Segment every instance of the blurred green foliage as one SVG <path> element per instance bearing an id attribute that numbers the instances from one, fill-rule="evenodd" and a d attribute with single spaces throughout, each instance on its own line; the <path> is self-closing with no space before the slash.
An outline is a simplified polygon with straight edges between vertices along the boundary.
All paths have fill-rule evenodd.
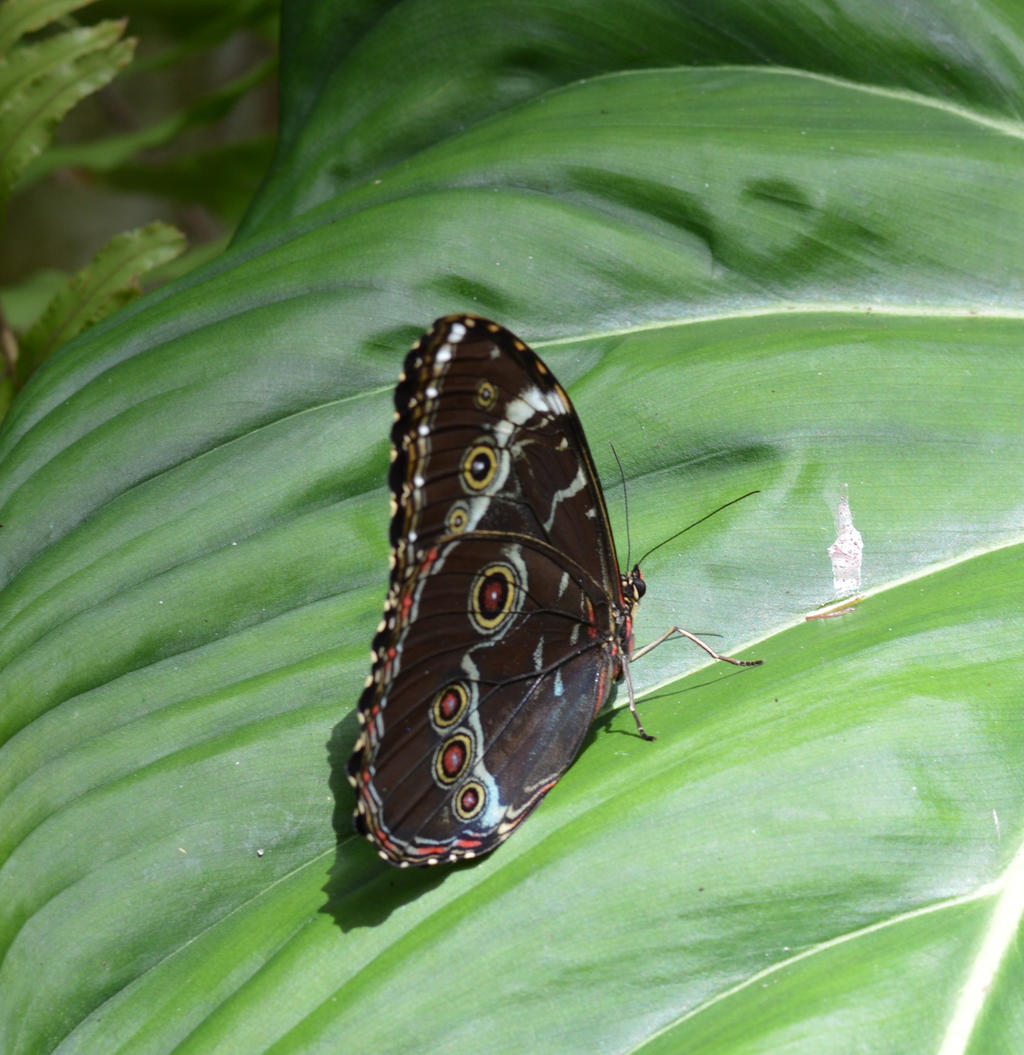
<path id="1" fill-rule="evenodd" d="M 183 272 L 224 247 L 268 167 L 275 137 L 276 5 L 266 0 L 238 0 L 234 3 L 94 3 L 90 0 L 8 0 L 0 12 L 0 208 L 6 213 L 0 259 L 1 415 L 36 367 L 59 345 L 139 294 L 144 273 L 150 287 Z"/>

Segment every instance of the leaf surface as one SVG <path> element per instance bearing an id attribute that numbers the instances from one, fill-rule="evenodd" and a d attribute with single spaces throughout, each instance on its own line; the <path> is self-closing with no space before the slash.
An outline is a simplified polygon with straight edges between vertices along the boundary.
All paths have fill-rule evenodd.
<path id="1" fill-rule="evenodd" d="M 233 250 L 99 324 L 49 360 L 14 404 L 0 434 L 0 1048 L 20 1052 L 440 1051 L 1003 1052 L 1021 1046 L 1022 783 L 1021 656 L 1022 445 L 1020 92 L 1010 61 L 985 65 L 1016 17 L 988 4 L 957 40 L 955 70 L 931 63 L 960 9 L 911 4 L 895 36 L 889 6 L 792 5 L 758 14 L 722 4 L 698 36 L 673 5 L 643 6 L 635 27 L 661 43 L 638 60 L 625 6 L 594 4 L 582 45 L 544 22 L 516 54 L 488 51 L 510 9 L 492 4 L 453 33 L 471 68 L 458 76 L 437 20 L 452 4 L 363 6 L 341 53 L 285 25 L 285 118 L 279 162 Z M 710 666 L 685 641 L 663 645 L 633 668 L 652 745 L 639 741 L 621 710 L 600 718 L 576 764 L 508 845 L 468 868 L 389 870 L 347 829 L 351 798 L 342 774 L 386 581 L 387 443 L 393 387 L 405 348 L 436 316 L 461 309 L 495 317 L 532 344 L 571 393 L 598 461 L 624 561 L 622 496 L 608 440 L 624 461 L 634 557 L 746 489 L 762 491 L 651 555 L 636 633 L 641 645 L 676 623 L 766 664 L 752 671 Z M 864 547 L 864 598 L 848 616 L 804 620 L 833 596 L 828 550 L 844 485 Z M 375 116 L 335 108 L 338 142 L 319 138 L 334 99 L 373 97 L 386 28 L 394 95 Z M 308 34 L 335 26 L 328 4 L 307 4 Z M 421 110 L 402 112 L 403 69 Z M 544 75 L 517 81 L 528 58 Z M 392 138 L 362 134 L 378 119 Z"/>

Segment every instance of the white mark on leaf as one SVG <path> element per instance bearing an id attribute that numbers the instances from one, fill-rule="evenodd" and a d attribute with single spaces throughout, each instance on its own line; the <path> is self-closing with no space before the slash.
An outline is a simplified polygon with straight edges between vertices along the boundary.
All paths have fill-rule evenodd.
<path id="1" fill-rule="evenodd" d="M 832 566 L 834 591 L 838 595 L 849 593 L 860 588 L 863 542 L 861 534 L 854 526 L 845 484 L 837 505 L 836 514 L 837 538 L 829 548 L 828 552 Z"/>

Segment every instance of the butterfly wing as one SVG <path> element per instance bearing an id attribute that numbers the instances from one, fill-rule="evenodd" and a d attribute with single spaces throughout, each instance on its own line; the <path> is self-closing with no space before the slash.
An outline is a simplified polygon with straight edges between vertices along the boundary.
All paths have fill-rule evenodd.
<path id="1" fill-rule="evenodd" d="M 512 333 L 490 321 L 471 316 L 450 316 L 439 320 L 408 354 L 395 395 L 396 418 L 392 433 L 394 455 L 389 480 L 396 501 L 391 524 L 391 541 L 396 559 L 394 574 L 399 578 L 418 565 L 433 542 L 441 538 L 485 529 L 543 539 L 560 552 L 576 556 L 602 585 L 618 583 L 618 571 L 605 504 L 585 435 L 567 394 L 540 358 Z"/>
<path id="2" fill-rule="evenodd" d="M 613 673 L 600 599 L 587 596 L 565 572 L 556 550 L 523 537 L 472 535 L 441 543 L 429 561 L 403 584 L 377 643 L 374 682 L 367 691 L 363 750 L 352 757 L 359 802 L 359 824 L 390 860 L 426 863 L 482 853 L 500 843 L 540 800 L 573 760 Z"/>
<path id="3" fill-rule="evenodd" d="M 364 728 L 348 769 L 357 793 L 356 825 L 392 864 L 426 864 L 483 854 L 508 837 L 570 765 L 630 646 L 630 606 L 623 601 L 606 510 L 586 442 L 569 399 L 539 358 L 507 331 L 487 321 L 460 315 L 441 320 L 410 352 L 396 394 L 393 465 L 392 578 L 384 618 L 373 645 L 373 668 L 358 709 Z"/>

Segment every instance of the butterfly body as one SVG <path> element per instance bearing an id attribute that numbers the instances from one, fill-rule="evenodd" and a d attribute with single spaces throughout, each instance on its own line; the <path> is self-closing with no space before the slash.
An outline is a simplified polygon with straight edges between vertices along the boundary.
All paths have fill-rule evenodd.
<path id="1" fill-rule="evenodd" d="M 394 865 L 429 864 L 476 856 L 503 842 L 566 771 L 633 650 L 632 612 L 645 587 L 638 568 L 625 576 L 619 570 L 605 504 L 588 445 L 570 400 L 544 363 L 509 331 L 485 319 L 464 315 L 441 318 L 408 354 L 396 393 L 392 446 L 391 585 L 372 648 L 373 666 L 359 705 L 362 732 L 348 767 L 357 794 L 356 825 Z"/>

